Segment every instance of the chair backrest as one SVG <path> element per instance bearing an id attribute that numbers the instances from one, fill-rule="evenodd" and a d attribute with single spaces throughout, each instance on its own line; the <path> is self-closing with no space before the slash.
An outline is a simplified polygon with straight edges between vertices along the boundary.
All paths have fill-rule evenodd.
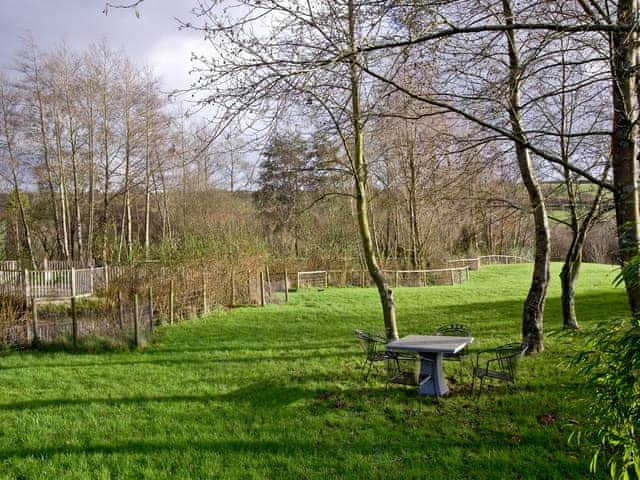
<path id="1" fill-rule="evenodd" d="M 436 330 L 435 334 L 437 335 L 456 336 L 471 337 L 471 329 L 467 325 L 461 324 L 449 324 L 440 327 Z"/>
<path id="2" fill-rule="evenodd" d="M 365 332 L 361 330 L 355 330 L 354 333 L 368 359 L 372 358 L 376 354 L 378 350 L 379 344 L 382 343 L 379 338 L 372 334 Z"/>
<path id="3" fill-rule="evenodd" d="M 511 380 L 515 380 L 519 361 L 527 350 L 528 346 L 518 343 L 513 343 L 505 345 L 496 348 L 496 357 L 498 361 L 498 369 L 509 376 Z"/>

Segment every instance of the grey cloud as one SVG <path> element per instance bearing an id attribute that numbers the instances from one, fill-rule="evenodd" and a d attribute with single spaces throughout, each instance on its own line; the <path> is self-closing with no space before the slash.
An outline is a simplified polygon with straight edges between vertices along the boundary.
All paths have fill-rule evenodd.
<path id="1" fill-rule="evenodd" d="M 105 4 L 104 0 L 1 0 L 0 5 L 0 66 L 7 68 L 11 66 L 16 53 L 22 45 L 21 36 L 31 34 L 41 48 L 46 49 L 64 40 L 73 48 L 80 50 L 92 42 L 107 38 L 114 49 L 123 48 L 133 59 L 142 64 L 149 64 L 164 81 L 164 88 L 185 88 L 188 83 L 189 57 L 190 49 L 198 48 L 201 44 L 195 40 L 202 37 L 192 32 L 184 31 L 178 32 L 178 25 L 174 17 L 189 19 L 191 9 L 195 3 L 190 0 L 146 0 L 139 8 L 141 15 L 138 19 L 132 10 L 111 9 L 107 16 L 102 13 Z"/>

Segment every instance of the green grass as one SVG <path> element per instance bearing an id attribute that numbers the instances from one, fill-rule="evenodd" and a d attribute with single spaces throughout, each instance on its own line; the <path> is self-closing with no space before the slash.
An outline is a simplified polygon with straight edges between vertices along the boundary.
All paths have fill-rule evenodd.
<path id="1" fill-rule="evenodd" d="M 241 309 L 158 330 L 156 342 L 145 351 L 84 354 L 31 352 L 13 353 L 0 360 L 0 478 L 38 479 L 43 478 L 303 478 L 562 479 L 588 477 L 588 454 L 567 443 L 570 423 L 585 421 L 578 389 L 581 381 L 566 363 L 583 339 L 579 336 L 550 335 L 543 354 L 522 361 L 521 395 L 499 386 L 477 398 L 455 384 L 452 395 L 438 403 L 428 399 L 420 402 L 412 389 L 392 388 L 387 398 L 381 376 L 364 383 L 360 371 L 362 357 L 353 337 L 353 328 L 381 330 L 382 324 L 375 290 L 354 288 L 292 293 L 290 304 Z M 462 322 L 471 325 L 479 348 L 519 340 L 521 309 L 531 272 L 531 265 L 483 267 L 465 286 L 396 289 L 399 333 L 429 333 L 443 323 Z M 624 293 L 611 287 L 614 271 L 608 266 L 584 265 L 576 307 L 584 329 L 626 312 Z M 556 265 L 546 313 L 546 332 L 557 332 L 561 326 L 557 273 L 560 266 Z M 536 417 L 552 413 L 558 422 L 542 426 Z"/>

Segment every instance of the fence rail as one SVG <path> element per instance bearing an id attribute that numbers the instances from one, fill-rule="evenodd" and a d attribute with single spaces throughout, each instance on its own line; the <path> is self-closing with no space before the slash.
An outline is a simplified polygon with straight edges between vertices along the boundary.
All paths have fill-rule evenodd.
<path id="1" fill-rule="evenodd" d="M 511 264 L 532 263 L 533 259 L 525 257 L 520 256 L 498 255 L 488 255 L 484 256 L 480 256 L 481 263 L 486 265 L 495 264 Z"/>
<path id="2" fill-rule="evenodd" d="M 396 287 L 417 287 L 439 285 L 459 285 L 469 280 L 469 270 L 468 266 L 449 268 L 425 270 L 381 270 L 390 284 Z M 324 288 L 328 286 L 337 287 L 367 287 L 374 284 L 372 279 L 367 270 L 329 270 L 325 271 L 297 272 L 297 288 Z"/>
<path id="3" fill-rule="evenodd" d="M 157 264 L 137 266 L 109 266 L 38 271 L 22 270 L 0 270 L 0 343 L 16 346 L 26 346 L 36 339 L 45 342 L 73 338 L 74 342 L 88 336 L 131 339 L 133 330 L 137 331 L 135 338 L 151 330 L 157 322 L 175 323 L 202 315 L 220 307 L 249 304 L 258 305 L 287 301 L 290 288 L 329 287 L 373 287 L 373 281 L 367 270 L 318 270 L 307 272 L 271 271 L 267 268 L 262 271 L 252 262 L 249 268 L 238 270 L 222 266 L 167 267 Z M 427 270 L 381 270 L 391 287 L 421 287 L 435 285 L 459 285 L 469 280 L 469 270 L 473 268 L 472 261 L 478 266 L 489 263 L 522 263 L 530 260 L 524 257 L 494 255 L 468 259 L 456 259 L 453 267 Z M 63 305 L 81 305 L 78 312 L 72 313 L 75 307 L 64 308 Z M 133 300 L 137 295 L 138 309 Z M 468 263 L 459 266 L 455 262 Z"/>
<path id="4" fill-rule="evenodd" d="M 508 264 L 532 263 L 534 261 L 530 258 L 520 256 L 500 255 L 486 255 L 473 258 L 453 259 L 447 261 L 447 264 L 456 267 L 467 267 L 471 270 L 478 270 L 483 265 Z"/>

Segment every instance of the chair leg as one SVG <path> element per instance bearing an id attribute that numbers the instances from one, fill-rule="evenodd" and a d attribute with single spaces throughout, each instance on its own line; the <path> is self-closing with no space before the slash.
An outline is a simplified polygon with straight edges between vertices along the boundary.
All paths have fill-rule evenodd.
<path id="1" fill-rule="evenodd" d="M 478 392 L 478 397 L 480 397 L 482 390 L 483 383 L 484 379 L 484 377 L 483 375 L 480 379 L 479 391 Z"/>
<path id="2" fill-rule="evenodd" d="M 365 382 L 368 381 L 368 377 L 370 373 L 372 368 L 373 362 L 367 362 L 369 365 L 367 372 L 364 378 Z"/>

